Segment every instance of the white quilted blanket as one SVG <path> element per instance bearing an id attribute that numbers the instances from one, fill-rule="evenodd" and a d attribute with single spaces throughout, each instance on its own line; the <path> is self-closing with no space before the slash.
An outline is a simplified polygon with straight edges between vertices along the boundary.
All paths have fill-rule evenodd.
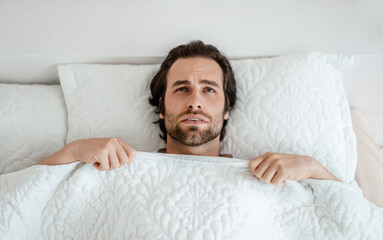
<path id="1" fill-rule="evenodd" d="M 20 171 L 0 176 L 0 239 L 322 239 L 383 239 L 383 210 L 368 202 L 357 187 L 337 182 L 320 180 L 288 181 L 280 188 L 262 182 L 249 173 L 247 160 L 212 157 L 205 157 L 138 152 L 137 157 L 134 163 L 115 170 L 99 172 L 90 164 L 76 163 L 58 166 L 44 166 L 36 165 Z"/>

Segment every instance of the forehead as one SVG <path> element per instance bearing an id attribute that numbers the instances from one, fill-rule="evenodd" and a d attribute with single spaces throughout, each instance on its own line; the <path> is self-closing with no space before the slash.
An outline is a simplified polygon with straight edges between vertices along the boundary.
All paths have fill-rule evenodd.
<path id="1" fill-rule="evenodd" d="M 199 57 L 191 57 L 189 58 L 181 58 L 176 60 L 172 65 L 168 72 L 167 77 L 169 83 L 179 80 L 188 80 L 192 76 L 198 76 L 204 79 L 212 80 L 222 84 L 223 78 L 223 73 L 221 68 L 218 63 L 214 60 L 209 58 Z"/>

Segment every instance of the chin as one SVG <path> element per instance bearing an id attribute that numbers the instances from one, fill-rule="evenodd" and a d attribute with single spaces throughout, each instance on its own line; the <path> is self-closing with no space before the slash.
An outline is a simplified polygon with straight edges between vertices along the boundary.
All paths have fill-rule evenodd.
<path id="1" fill-rule="evenodd" d="M 200 128 L 197 126 L 190 126 L 189 125 L 188 130 L 195 132 L 199 130 Z"/>

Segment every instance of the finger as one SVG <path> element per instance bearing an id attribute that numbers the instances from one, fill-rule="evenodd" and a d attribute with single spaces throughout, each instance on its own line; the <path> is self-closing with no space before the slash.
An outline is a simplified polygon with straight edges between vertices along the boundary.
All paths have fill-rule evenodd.
<path id="1" fill-rule="evenodd" d="M 264 174 L 270 166 L 271 163 L 268 158 L 265 158 L 258 166 L 255 170 L 254 173 L 254 175 L 261 179 Z"/>
<path id="2" fill-rule="evenodd" d="M 100 163 L 96 162 L 92 164 L 94 165 L 93 166 L 100 171 L 104 170 L 100 168 Z"/>
<path id="3" fill-rule="evenodd" d="M 129 159 L 126 152 L 125 151 L 120 144 L 117 148 L 117 155 L 119 160 L 120 166 L 122 166 L 126 164 L 127 162 L 128 164 Z"/>
<path id="4" fill-rule="evenodd" d="M 259 165 L 260 164 L 262 163 L 265 158 L 265 156 L 263 155 L 261 155 L 253 159 L 249 162 L 249 167 L 250 171 L 254 174 L 255 171 Z"/>
<path id="5" fill-rule="evenodd" d="M 261 177 L 261 180 L 265 181 L 263 182 L 271 183 L 271 181 L 276 174 L 278 169 L 278 165 L 277 167 L 274 163 L 274 165 L 270 165 L 269 167 L 264 173 Z"/>
<path id="6" fill-rule="evenodd" d="M 119 160 L 115 151 L 111 151 L 109 154 L 108 159 L 109 157 L 109 164 L 110 168 L 108 169 L 115 169 L 120 167 L 120 165 Z"/>
<path id="7" fill-rule="evenodd" d="M 132 163 L 135 158 L 136 154 L 136 150 L 131 146 L 120 138 L 117 138 L 119 142 L 127 154 L 129 159 L 128 163 Z"/>
<path id="8" fill-rule="evenodd" d="M 271 181 L 272 184 L 276 186 L 281 186 L 285 183 L 286 175 L 284 172 L 285 171 L 277 171 L 277 172 Z"/>
<path id="9" fill-rule="evenodd" d="M 92 165 L 95 167 L 100 171 L 106 170 L 110 168 L 109 167 L 108 159 L 104 158 L 98 159 L 100 158 L 95 158 L 95 163 Z"/>

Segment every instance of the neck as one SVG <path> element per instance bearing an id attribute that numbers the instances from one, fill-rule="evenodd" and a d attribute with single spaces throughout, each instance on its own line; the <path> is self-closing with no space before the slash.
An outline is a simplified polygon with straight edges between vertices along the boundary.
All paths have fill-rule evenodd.
<path id="1" fill-rule="evenodd" d="M 166 153 L 173 154 L 183 154 L 190 155 L 211 156 L 220 156 L 219 153 L 219 140 L 220 136 L 218 136 L 214 139 L 209 142 L 206 143 L 199 146 L 188 146 L 178 142 L 173 139 L 168 135 L 167 136 Z"/>

